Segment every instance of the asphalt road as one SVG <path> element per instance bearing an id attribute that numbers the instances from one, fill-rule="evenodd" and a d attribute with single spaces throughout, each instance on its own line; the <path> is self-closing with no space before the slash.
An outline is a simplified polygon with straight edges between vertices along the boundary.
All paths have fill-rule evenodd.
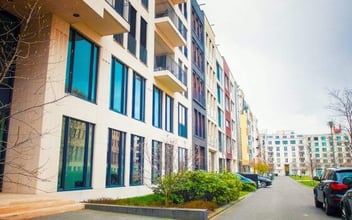
<path id="1" fill-rule="evenodd" d="M 293 180 L 289 177 L 275 177 L 273 184 L 271 187 L 259 189 L 256 192 L 249 195 L 244 199 L 222 213 L 213 218 L 213 220 L 232 220 L 236 219 L 243 220 L 335 220 L 340 219 L 340 216 L 328 216 L 319 208 L 315 208 L 313 198 L 313 192 L 311 188 L 302 185 Z"/>

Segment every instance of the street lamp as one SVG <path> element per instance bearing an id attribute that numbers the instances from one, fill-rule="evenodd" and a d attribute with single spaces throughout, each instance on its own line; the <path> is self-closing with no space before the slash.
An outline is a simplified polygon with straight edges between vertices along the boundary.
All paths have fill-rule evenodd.
<path id="1" fill-rule="evenodd" d="M 334 143 L 333 137 L 333 133 L 332 128 L 333 130 L 334 125 L 333 121 L 329 121 L 328 124 L 328 125 L 330 128 L 330 144 L 332 148 L 333 156 L 333 167 L 336 167 L 336 161 L 335 156 L 334 145 L 333 141 Z"/>

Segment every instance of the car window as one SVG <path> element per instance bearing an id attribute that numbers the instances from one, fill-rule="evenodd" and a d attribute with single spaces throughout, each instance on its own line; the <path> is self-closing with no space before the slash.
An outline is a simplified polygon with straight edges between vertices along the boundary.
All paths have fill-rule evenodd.
<path id="1" fill-rule="evenodd" d="M 325 170 L 323 176 L 322 175 L 322 180 L 327 180 L 328 178 L 329 170 Z"/>
<path id="2" fill-rule="evenodd" d="M 337 180 L 338 182 L 342 182 L 344 178 L 351 177 L 352 179 L 352 170 L 346 170 L 348 171 L 343 171 L 337 172 Z"/>

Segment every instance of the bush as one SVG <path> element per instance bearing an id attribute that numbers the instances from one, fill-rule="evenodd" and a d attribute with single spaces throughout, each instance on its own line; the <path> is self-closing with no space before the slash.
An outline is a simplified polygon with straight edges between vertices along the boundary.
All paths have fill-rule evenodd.
<path id="1" fill-rule="evenodd" d="M 208 173 L 204 171 L 186 171 L 165 176 L 160 180 L 158 186 L 154 192 L 163 196 L 164 196 L 166 206 L 171 202 L 177 204 L 184 203 L 197 200 L 214 202 L 219 205 L 225 204 L 231 201 L 236 201 L 239 197 L 239 193 L 242 187 L 242 184 L 234 174 L 226 172 L 218 174 L 216 173 Z"/>
<path id="2" fill-rule="evenodd" d="M 243 183 L 242 186 L 242 191 L 251 192 L 252 192 L 256 191 L 256 187 L 254 183 Z"/>

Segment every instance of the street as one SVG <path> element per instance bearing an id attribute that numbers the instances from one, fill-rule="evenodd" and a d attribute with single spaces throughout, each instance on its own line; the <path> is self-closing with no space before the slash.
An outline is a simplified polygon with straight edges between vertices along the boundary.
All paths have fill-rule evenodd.
<path id="1" fill-rule="evenodd" d="M 325 220 L 332 219 L 336 220 L 341 218 L 338 216 L 327 216 L 322 209 L 315 208 L 313 200 L 313 192 L 311 188 L 302 185 L 288 177 L 275 177 L 273 184 L 271 187 L 259 189 L 256 192 L 249 195 L 244 199 L 214 218 L 214 220 L 231 220 L 235 219 L 258 220 L 315 220 Z"/>

